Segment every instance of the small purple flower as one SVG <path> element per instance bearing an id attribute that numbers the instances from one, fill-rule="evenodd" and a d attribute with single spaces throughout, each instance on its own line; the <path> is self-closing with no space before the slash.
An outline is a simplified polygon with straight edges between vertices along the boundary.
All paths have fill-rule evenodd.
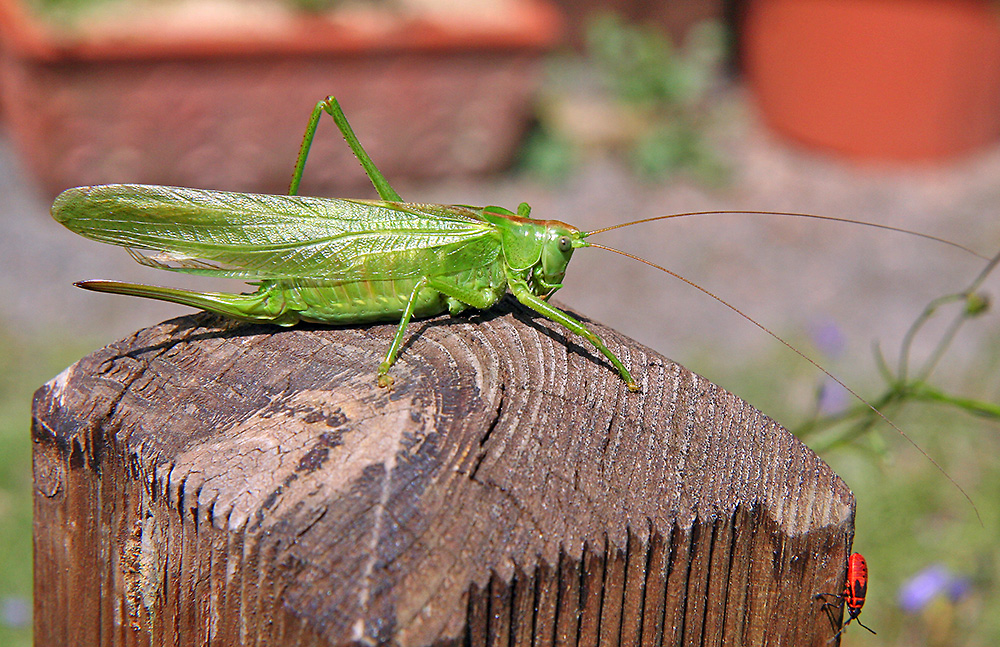
<path id="1" fill-rule="evenodd" d="M 824 354 L 828 357 L 834 358 L 842 354 L 846 346 L 846 340 L 844 335 L 835 322 L 831 321 L 822 321 L 811 326 L 810 337 L 814 345 Z"/>
<path id="2" fill-rule="evenodd" d="M 900 587 L 898 598 L 899 605 L 906 613 L 918 613 L 930 603 L 936 596 L 945 595 L 952 603 L 956 602 L 966 595 L 972 587 L 968 579 L 955 574 L 941 564 L 935 564 L 924 569 L 911 578 Z"/>
<path id="3" fill-rule="evenodd" d="M 21 628 L 30 625 L 32 617 L 32 609 L 30 603 L 27 599 L 19 597 L 5 597 L 0 600 L 0 624 L 10 628 Z"/>
<path id="4" fill-rule="evenodd" d="M 972 586 L 971 582 L 968 578 L 960 577 L 954 577 L 952 581 L 947 588 L 946 594 L 954 604 L 970 593 Z"/>
<path id="5" fill-rule="evenodd" d="M 818 409 L 821 415 L 835 415 L 846 409 L 851 401 L 849 393 L 844 387 L 832 379 L 828 377 L 821 386 L 818 399 Z"/>

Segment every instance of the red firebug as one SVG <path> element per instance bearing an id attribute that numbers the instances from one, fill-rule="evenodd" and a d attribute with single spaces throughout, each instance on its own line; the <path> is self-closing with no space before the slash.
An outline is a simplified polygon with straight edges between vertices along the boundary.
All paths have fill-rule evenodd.
<path id="1" fill-rule="evenodd" d="M 868 573 L 866 561 L 860 553 L 852 553 L 849 558 L 845 586 L 842 594 L 822 594 L 818 597 L 829 595 L 841 600 L 846 607 L 848 614 L 848 619 L 834 636 L 834 640 L 841 635 L 848 625 L 860 615 L 865 601 L 867 591 Z M 857 624 L 873 634 L 877 633 L 857 620 Z M 823 606 L 839 606 L 832 603 L 827 603 Z"/>

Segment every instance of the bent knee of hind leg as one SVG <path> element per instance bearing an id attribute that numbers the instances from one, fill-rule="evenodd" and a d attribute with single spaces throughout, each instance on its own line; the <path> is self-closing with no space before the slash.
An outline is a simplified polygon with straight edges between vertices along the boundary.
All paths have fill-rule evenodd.
<path id="1" fill-rule="evenodd" d="M 294 307 L 294 302 L 288 298 L 287 291 L 273 286 L 263 286 L 254 293 L 240 295 L 242 301 L 238 304 L 233 304 L 240 309 L 238 317 L 248 321 L 286 326 L 292 326 L 300 321 L 301 315 L 300 310 Z"/>

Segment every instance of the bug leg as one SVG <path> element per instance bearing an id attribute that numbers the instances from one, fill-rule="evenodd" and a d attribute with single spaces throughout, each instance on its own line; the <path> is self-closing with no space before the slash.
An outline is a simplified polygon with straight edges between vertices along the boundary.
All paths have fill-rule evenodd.
<path id="1" fill-rule="evenodd" d="M 640 390 L 638 385 L 620 359 L 606 347 L 600 337 L 591 331 L 581 322 L 551 305 L 541 298 L 533 294 L 523 280 L 510 281 L 511 290 L 519 302 L 551 320 L 561 324 L 570 330 L 590 341 L 615 367 L 629 390 L 635 392 Z"/>
<path id="2" fill-rule="evenodd" d="M 380 387 L 387 388 L 392 385 L 394 380 L 388 373 L 390 369 L 395 362 L 408 324 L 412 316 L 417 296 L 428 284 L 427 278 L 421 278 L 415 285 L 410 295 L 406 306 L 389 349 L 384 360 L 377 369 L 377 382 Z"/>
<path id="3" fill-rule="evenodd" d="M 307 157 L 321 116 L 323 112 L 330 114 L 347 143 L 360 163 L 382 199 L 387 201 L 402 202 L 401 198 L 377 168 L 363 147 L 349 124 L 345 115 L 334 96 L 330 96 L 318 102 L 314 108 L 305 132 L 294 170 L 289 190 L 289 195 L 297 194 Z"/>
<path id="4" fill-rule="evenodd" d="M 506 286 L 501 284 L 499 289 L 495 286 L 488 286 L 483 289 L 471 289 L 456 281 L 441 277 L 428 279 L 430 287 L 464 305 L 483 310 L 488 309 L 497 303 L 502 295 L 506 292 Z M 455 309 L 453 314 L 462 310 Z"/>
<path id="5" fill-rule="evenodd" d="M 814 599 L 822 600 L 821 611 L 825 613 L 833 629 L 840 628 L 829 642 L 833 642 L 841 634 L 847 623 L 841 624 L 843 614 L 839 613 L 843 608 L 843 599 L 841 595 L 830 593 L 818 593 L 814 595 Z M 836 602 L 831 602 L 826 599 L 829 597 L 835 598 Z"/>
<path id="6" fill-rule="evenodd" d="M 176 303 L 204 310 L 239 320 L 260 323 L 269 323 L 284 326 L 292 326 L 300 320 L 299 312 L 288 304 L 282 291 L 263 286 L 255 292 L 247 294 L 239 294 L 212 292 L 198 292 L 174 288 L 127 283 L 115 281 L 91 280 L 74 283 L 79 287 L 93 291 L 134 296 Z"/>
<path id="7" fill-rule="evenodd" d="M 323 112 L 324 103 L 330 99 L 328 99 L 317 103 L 313 110 L 309 121 L 306 128 L 297 158 L 289 188 L 288 195 L 297 195 L 305 165 L 318 125 L 319 120 Z"/>

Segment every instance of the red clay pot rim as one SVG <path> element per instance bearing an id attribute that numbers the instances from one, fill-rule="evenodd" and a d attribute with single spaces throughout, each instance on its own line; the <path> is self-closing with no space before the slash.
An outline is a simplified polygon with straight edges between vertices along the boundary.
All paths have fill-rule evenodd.
<path id="1" fill-rule="evenodd" d="M 201 35 L 183 38 L 146 33 L 133 37 L 66 37 L 29 14 L 20 0 L 0 0 L 0 46 L 19 56 L 48 62 L 69 61 L 105 61 L 142 59 L 319 54 L 347 55 L 376 52 L 393 53 L 412 51 L 432 52 L 467 51 L 548 50 L 557 43 L 562 33 L 562 19 L 557 9 L 543 0 L 515 0 L 510 20 L 502 23 L 463 24 L 434 22 L 426 19 L 404 19 L 377 34 L 318 17 L 292 19 L 289 29 L 276 32 L 250 35 L 232 33 L 216 38 Z"/>

